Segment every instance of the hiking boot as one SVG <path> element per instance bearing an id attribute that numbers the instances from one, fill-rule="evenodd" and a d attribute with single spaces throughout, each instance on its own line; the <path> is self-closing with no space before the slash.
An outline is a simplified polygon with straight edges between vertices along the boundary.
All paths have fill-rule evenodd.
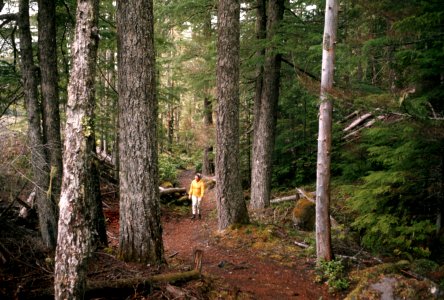
<path id="1" fill-rule="evenodd" d="M 195 214 L 193 214 L 191 218 L 191 219 L 195 219 Z"/>
<path id="2" fill-rule="evenodd" d="M 201 218 L 201 214 L 199 212 L 198 217 L 200 220 Z"/>

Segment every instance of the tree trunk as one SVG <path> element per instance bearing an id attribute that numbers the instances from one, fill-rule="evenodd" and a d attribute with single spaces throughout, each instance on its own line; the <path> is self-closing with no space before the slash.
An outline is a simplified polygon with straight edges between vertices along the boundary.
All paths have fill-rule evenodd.
<path id="1" fill-rule="evenodd" d="M 67 119 L 66 123 L 63 162 L 64 166 L 60 206 L 59 228 L 55 262 L 55 299 L 82 299 L 84 293 L 87 268 L 87 260 L 92 249 L 94 236 L 93 229 L 95 216 L 91 215 L 95 212 L 97 190 L 91 175 L 94 170 L 94 157 L 95 149 L 88 140 L 93 137 L 94 82 L 98 40 L 98 0 L 78 1 L 77 8 L 75 34 L 71 52 L 73 56 L 72 68 L 68 88 Z"/>
<path id="2" fill-rule="evenodd" d="M 62 156 L 59 107 L 58 78 L 56 42 L 55 2 L 51 0 L 38 0 L 38 21 L 39 57 L 41 77 L 41 84 L 43 111 L 43 128 L 44 138 L 46 143 L 50 169 L 50 182 L 48 192 L 54 204 L 59 202 L 62 177 Z"/>
<path id="3" fill-rule="evenodd" d="M 324 260 L 329 262 L 332 258 L 331 241 L 331 227 L 329 215 L 330 199 L 330 174 L 331 152 L 332 128 L 332 101 L 329 94 L 333 86 L 334 62 L 334 49 L 336 41 L 337 21 L 338 9 L 339 5 L 337 0 L 327 0 L 326 4 L 325 15 L 322 68 L 320 99 L 319 124 L 318 142 L 317 165 L 316 200 L 316 239 L 317 257 L 318 261 Z"/>
<path id="4" fill-rule="evenodd" d="M 209 82 L 205 81 L 203 106 L 204 110 L 204 121 L 205 143 L 203 159 L 202 168 L 202 173 L 205 175 L 214 175 L 214 161 L 213 152 L 214 138 L 212 133 L 213 131 L 213 105 L 211 97 L 211 87 Z M 206 41 L 212 41 L 212 28 L 211 19 L 212 17 L 210 11 L 208 11 L 205 16 L 203 31 L 203 35 Z M 210 62 L 208 61 L 205 63 L 210 64 Z"/>
<path id="5" fill-rule="evenodd" d="M 279 96 L 280 70 L 281 64 L 281 55 L 276 53 L 276 48 L 272 45 L 265 50 L 265 61 L 260 100 L 258 104 L 255 103 L 255 113 L 252 162 L 251 206 L 255 209 L 261 209 L 270 205 L 271 180 L 272 170 L 272 156 L 274 147 L 277 112 L 277 108 Z M 284 7 L 284 0 L 278 0 L 274 1 L 269 1 L 267 9 L 268 20 L 267 21 L 267 38 L 268 42 L 273 41 L 278 26 L 283 17 Z"/>
<path id="6" fill-rule="evenodd" d="M 167 132 L 168 140 L 168 151 L 172 152 L 173 141 L 174 135 L 174 107 L 172 103 L 169 103 L 168 106 L 168 128 Z"/>
<path id="7" fill-rule="evenodd" d="M 20 0 L 19 5 L 20 49 L 23 87 L 28 120 L 28 138 L 31 151 L 31 160 L 33 176 L 33 181 L 37 188 L 36 203 L 37 201 L 39 220 L 39 227 L 43 241 L 47 247 L 54 249 L 56 244 L 57 226 L 57 220 L 55 210 L 55 204 L 47 196 L 49 172 L 45 154 L 41 127 L 40 108 L 38 103 L 36 71 L 33 60 L 32 43 L 30 30 L 29 15 L 29 0 Z"/>
<path id="8" fill-rule="evenodd" d="M 202 169 L 202 173 L 205 175 L 213 175 L 214 171 L 213 149 L 213 145 L 211 143 L 211 136 L 210 132 L 212 128 L 213 122 L 212 113 L 213 115 L 212 103 L 208 94 L 204 99 L 204 128 L 206 136 L 206 144 L 204 149 L 204 153 Z M 206 89 L 207 91 L 210 89 Z"/>
<path id="9" fill-rule="evenodd" d="M 153 0 L 133 0 L 125 1 L 119 0 L 117 5 L 118 51 L 119 109 L 120 131 L 119 141 L 120 163 L 120 222 L 119 257 L 126 261 L 135 261 L 154 264 L 164 263 L 164 252 L 162 238 L 162 229 L 160 221 L 160 205 L 158 183 L 157 124 L 158 101 L 156 96 L 155 63 L 153 20 Z"/>
<path id="10" fill-rule="evenodd" d="M 218 41 L 217 48 L 218 52 L 217 67 L 217 90 L 218 102 L 216 132 L 217 139 L 216 162 L 216 178 L 217 182 L 216 191 L 219 230 L 222 230 L 232 224 L 239 223 L 246 223 L 249 221 L 247 208 L 242 193 L 239 170 L 239 68 L 240 30 L 239 26 L 240 8 L 239 0 L 220 0 L 218 7 Z"/>
<path id="11" fill-rule="evenodd" d="M 252 178 L 251 179 L 252 170 L 252 153 L 258 152 L 255 148 L 254 138 L 254 133 L 257 132 L 258 128 L 259 117 L 255 117 L 260 115 L 261 99 L 263 84 L 264 61 L 265 59 L 265 47 L 260 47 L 256 52 L 255 56 L 257 61 L 256 66 L 255 74 L 256 78 L 255 85 L 254 101 L 253 114 L 253 134 L 250 134 L 249 135 L 249 145 L 251 145 L 250 139 L 252 135 L 253 135 L 252 151 L 249 154 L 249 163 L 250 165 L 248 171 L 250 175 L 249 181 L 251 186 Z M 257 0 L 256 5 L 256 25 L 255 23 L 256 38 L 261 45 L 266 38 L 266 29 L 267 23 L 266 10 L 266 6 L 267 0 Z"/>
<path id="12" fill-rule="evenodd" d="M 103 247 L 108 245 L 106 230 L 106 224 L 105 217 L 103 211 L 103 207 L 101 195 L 100 190 L 100 178 L 99 163 L 98 159 L 96 155 L 96 145 L 95 132 L 94 125 L 92 125 L 91 132 L 87 139 L 87 149 L 91 149 L 94 155 L 93 156 L 90 165 L 89 173 L 85 180 L 87 180 L 86 184 L 90 189 L 91 193 L 90 197 L 91 197 L 92 204 L 90 208 L 90 212 L 92 225 L 92 244 L 93 250 L 99 247 Z M 90 114 L 93 121 L 95 118 L 93 109 Z"/>

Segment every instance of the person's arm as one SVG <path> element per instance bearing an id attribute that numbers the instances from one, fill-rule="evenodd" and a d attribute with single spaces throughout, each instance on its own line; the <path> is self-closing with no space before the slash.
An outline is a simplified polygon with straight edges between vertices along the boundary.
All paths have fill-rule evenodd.
<path id="1" fill-rule="evenodd" d="M 203 181 L 201 181 L 201 193 L 200 198 L 203 198 L 205 189 L 205 185 Z"/>
<path id="2" fill-rule="evenodd" d="M 191 199 L 192 196 L 193 182 L 191 182 L 189 191 L 188 195 L 189 193 L 189 197 L 187 198 Z"/>

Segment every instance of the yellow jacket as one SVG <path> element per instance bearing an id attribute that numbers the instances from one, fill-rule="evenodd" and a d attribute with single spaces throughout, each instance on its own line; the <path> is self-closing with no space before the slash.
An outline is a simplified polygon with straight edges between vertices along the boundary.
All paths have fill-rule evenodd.
<path id="1" fill-rule="evenodd" d="M 191 183 L 189 193 L 189 195 L 193 196 L 193 195 L 199 198 L 202 198 L 204 194 L 205 187 L 204 186 L 203 180 L 196 181 L 195 178 Z"/>

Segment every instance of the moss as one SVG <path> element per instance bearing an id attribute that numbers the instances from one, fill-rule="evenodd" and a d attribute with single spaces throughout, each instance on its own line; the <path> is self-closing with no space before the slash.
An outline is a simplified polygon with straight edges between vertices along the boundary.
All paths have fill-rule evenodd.
<path id="1" fill-rule="evenodd" d="M 433 299 L 433 297 L 430 293 L 430 281 L 426 280 L 421 281 L 410 278 L 405 278 L 400 270 L 413 269 L 417 264 L 435 265 L 428 262 L 418 262 L 415 264 L 411 264 L 405 260 L 394 263 L 386 263 L 382 264 L 362 270 L 353 271 L 350 277 L 356 285 L 353 291 L 349 293 L 345 299 L 351 300 L 362 299 L 380 299 L 378 298 L 372 298 L 376 292 L 369 289 L 370 285 L 379 281 L 381 277 L 389 275 L 396 279 L 397 283 L 396 283 L 394 292 L 398 299 Z"/>
<path id="2" fill-rule="evenodd" d="M 302 229 L 308 230 L 312 230 L 314 229 L 315 219 L 315 204 L 308 200 L 304 198 L 301 198 L 297 203 L 292 213 L 294 224 Z"/>
<path id="3" fill-rule="evenodd" d="M 387 264 L 382 264 L 362 270 L 356 270 L 351 273 L 350 278 L 356 285 L 353 291 L 348 294 L 345 300 L 352 300 L 361 299 L 362 295 L 367 292 L 364 292 L 370 285 L 378 280 L 381 274 L 389 274 L 395 272 L 399 269 L 396 264 L 390 263 L 385 263 Z M 377 298 L 371 298 L 371 297 L 367 299 L 379 299 Z"/>
<path id="4" fill-rule="evenodd" d="M 83 116 L 82 121 L 81 119 L 81 124 L 83 128 L 83 133 L 85 137 L 87 137 L 91 136 L 92 132 L 92 119 L 88 116 Z"/>
<path id="5" fill-rule="evenodd" d="M 166 188 L 173 188 L 173 184 L 169 181 L 164 181 L 161 183 L 161 187 Z"/>

